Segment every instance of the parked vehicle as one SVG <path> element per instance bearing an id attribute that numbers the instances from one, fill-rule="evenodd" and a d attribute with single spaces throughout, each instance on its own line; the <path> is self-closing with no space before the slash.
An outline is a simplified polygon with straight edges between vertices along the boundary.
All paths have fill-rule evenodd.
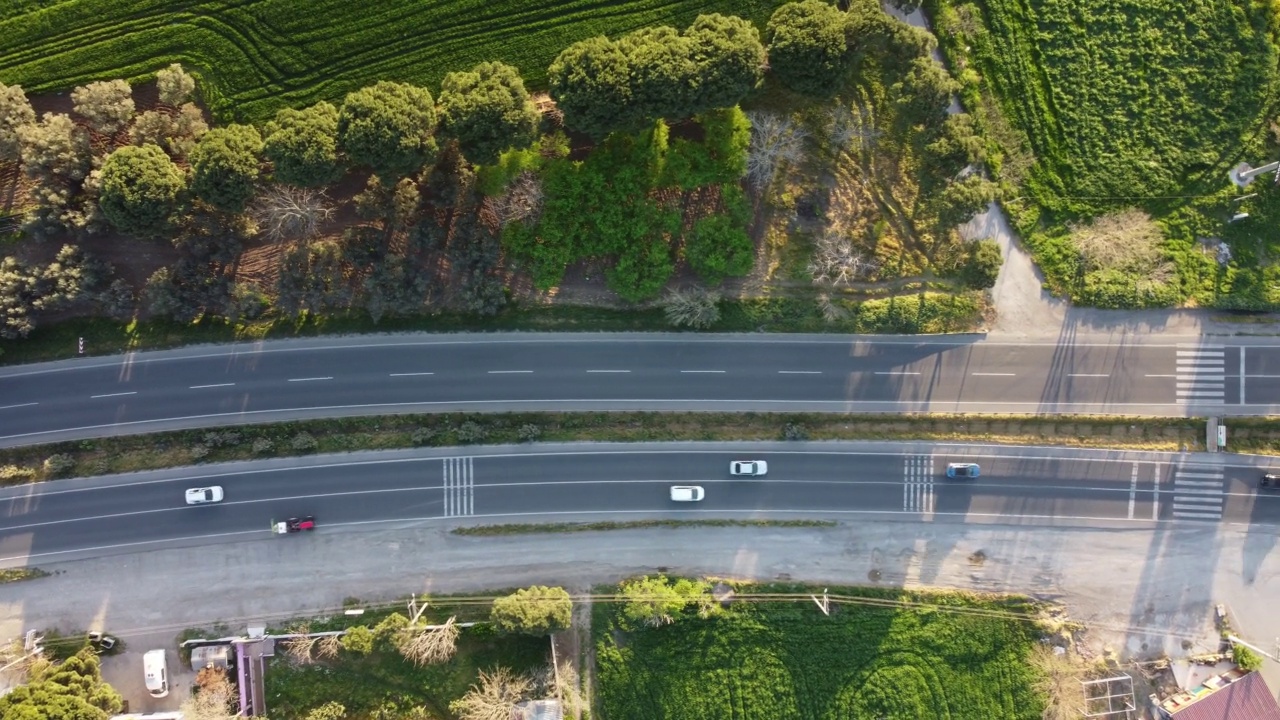
<path id="1" fill-rule="evenodd" d="M 143 657 L 145 686 L 151 696 L 157 698 L 166 697 L 169 693 L 169 682 L 167 672 L 166 650 L 161 649 L 147 651 Z"/>
<path id="2" fill-rule="evenodd" d="M 946 477 L 954 479 L 971 479 L 980 477 L 980 466 L 975 463 L 949 463 L 946 470 Z"/>
<path id="3" fill-rule="evenodd" d="M 185 491 L 185 498 L 186 504 L 192 505 L 222 502 L 224 496 L 224 492 L 222 486 L 212 486 L 203 488 L 190 488 Z"/>
<path id="4" fill-rule="evenodd" d="M 763 460 L 755 460 L 751 461 L 733 461 L 730 465 L 730 472 L 732 476 L 762 476 L 766 475 L 768 468 L 767 462 Z"/>
<path id="5" fill-rule="evenodd" d="M 279 522 L 272 522 L 272 532 L 280 535 L 314 530 L 315 526 L 315 520 L 314 516 L 308 515 L 306 516 L 289 518 L 288 520 Z"/>
<path id="6" fill-rule="evenodd" d="M 670 489 L 670 497 L 672 501 L 681 502 L 695 502 L 703 500 L 705 494 L 704 489 L 700 486 L 672 486 Z"/>

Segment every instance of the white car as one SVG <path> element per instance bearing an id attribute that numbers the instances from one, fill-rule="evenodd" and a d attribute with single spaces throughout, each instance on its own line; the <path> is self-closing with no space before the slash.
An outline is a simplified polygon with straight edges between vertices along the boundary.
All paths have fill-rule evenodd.
<path id="1" fill-rule="evenodd" d="M 703 500 L 705 494 L 704 489 L 700 486 L 672 486 L 670 489 L 670 496 L 672 501 L 681 502 L 695 502 Z"/>
<path id="2" fill-rule="evenodd" d="M 730 473 L 734 476 L 762 476 L 766 475 L 768 468 L 767 462 L 762 460 L 757 460 L 753 461 L 733 461 L 730 465 Z"/>
<path id="3" fill-rule="evenodd" d="M 212 503 L 216 503 L 222 501 L 224 497 L 223 487 L 219 486 L 213 486 L 202 488 L 190 488 L 185 491 L 185 496 L 186 504 L 193 505 Z"/>

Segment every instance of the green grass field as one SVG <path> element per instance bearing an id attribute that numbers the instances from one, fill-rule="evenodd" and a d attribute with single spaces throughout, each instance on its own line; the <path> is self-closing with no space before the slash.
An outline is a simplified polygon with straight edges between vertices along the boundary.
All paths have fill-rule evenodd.
<path id="1" fill-rule="evenodd" d="M 599 34 L 617 35 L 647 25 L 685 26 L 699 14 L 716 12 L 746 16 L 762 26 L 779 0 L 348 0 L 0 0 L 0 82 L 22 85 L 28 92 L 63 90 L 92 80 L 143 77 L 173 62 L 180 62 L 204 78 L 206 98 L 218 117 L 260 121 L 282 106 L 304 106 L 321 99 L 338 100 L 350 91 L 382 79 L 414 82 L 436 90 L 445 72 L 469 68 L 482 61 L 499 60 L 518 66 L 531 88 L 544 86 L 546 68 L 560 50 L 578 40 Z"/>
<path id="2" fill-rule="evenodd" d="M 1029 134 L 1039 161 L 1033 187 L 1040 202 L 1067 207 L 1105 207 L 1118 198 L 1182 195 L 1223 185 L 1228 168 L 1258 145 L 1276 108 L 1280 78 L 1275 34 L 1280 23 L 1272 3 L 1250 0 L 981 0 L 983 32 L 976 33 L 973 51 L 987 79 L 994 85 L 1015 122 Z M 1143 205 L 1178 206 L 1186 202 L 1151 202 Z"/>
<path id="3" fill-rule="evenodd" d="M 609 720 L 698 720 L 706 717 L 727 720 L 787 720 L 795 718 L 862 718 L 880 720 L 1039 720 L 1043 704 L 1030 687 L 1035 674 L 1026 659 L 1037 637 L 1020 604 L 964 599 L 954 595 L 924 596 L 898 592 L 831 588 L 833 593 L 883 599 L 910 599 L 938 605 L 939 609 L 922 610 L 849 604 L 839 606 L 826 618 L 811 601 L 765 604 L 735 604 L 728 612 L 708 620 L 686 617 L 662 628 L 623 633 L 611 626 L 612 609 L 598 605 L 593 627 L 597 650 L 598 711 Z M 971 611 L 994 612 L 995 617 L 966 614 Z M 788 588 L 788 592 L 809 592 L 803 588 Z"/>

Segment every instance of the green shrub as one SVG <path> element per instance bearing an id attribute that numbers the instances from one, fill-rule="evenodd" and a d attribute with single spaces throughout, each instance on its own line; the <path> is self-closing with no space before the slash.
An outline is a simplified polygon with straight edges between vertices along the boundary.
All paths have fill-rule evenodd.
<path id="1" fill-rule="evenodd" d="M 471 420 L 463 422 L 456 430 L 455 435 L 459 443 L 468 444 L 481 442 L 487 438 L 488 432 L 483 426 L 476 422 Z"/>
<path id="2" fill-rule="evenodd" d="M 43 469 L 46 477 L 55 478 L 63 477 L 70 474 L 74 469 L 76 465 L 76 461 L 71 455 L 62 453 L 57 453 L 46 458 L 43 463 Z"/>
<path id="3" fill-rule="evenodd" d="M 292 449 L 296 452 L 310 452 L 316 450 L 319 445 L 318 441 L 311 433 L 305 432 L 300 432 L 293 436 L 290 444 Z"/>
<path id="4" fill-rule="evenodd" d="M 567 591 L 559 587 L 533 586 L 494 600 L 491 612 L 492 622 L 502 632 L 544 635 L 568 628 L 571 621 L 572 601 Z"/>
<path id="5" fill-rule="evenodd" d="M 365 626 L 354 626 L 346 631 L 341 637 L 341 644 L 343 649 L 354 654 L 366 655 L 374 650 L 375 633 Z"/>

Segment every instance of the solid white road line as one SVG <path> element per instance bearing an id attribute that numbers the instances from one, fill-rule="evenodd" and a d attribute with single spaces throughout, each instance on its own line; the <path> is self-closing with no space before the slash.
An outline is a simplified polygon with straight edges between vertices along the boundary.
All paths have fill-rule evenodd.
<path id="1" fill-rule="evenodd" d="M 1109 377 L 1109 374 L 1102 374 L 1080 373 L 1069 373 L 1067 377 Z"/>
<path id="2" fill-rule="evenodd" d="M 680 372 L 684 374 L 722 374 L 726 372 L 725 370 L 681 370 Z"/>
<path id="3" fill-rule="evenodd" d="M 970 374 L 974 376 L 1001 377 L 1008 377 L 1015 376 L 1015 373 L 1008 373 L 986 372 L 975 372 Z"/>
<path id="4" fill-rule="evenodd" d="M 332 380 L 334 378 L 331 376 L 327 376 L 325 377 L 294 378 L 286 380 L 289 382 L 299 382 L 322 381 Z"/>
<path id="5" fill-rule="evenodd" d="M 818 375 L 822 374 L 822 371 L 801 371 L 783 370 L 779 370 L 777 374 L 785 374 L 808 375 Z"/>
<path id="6" fill-rule="evenodd" d="M 138 393 L 135 391 L 128 392 L 124 392 L 99 395 L 95 395 L 91 396 L 91 399 L 107 398 L 114 397 L 134 395 Z"/>
<path id="7" fill-rule="evenodd" d="M 877 371 L 873 373 L 876 375 L 905 375 L 909 376 L 920 375 L 920 372 L 916 371 Z"/>
<path id="8" fill-rule="evenodd" d="M 1245 352 L 1246 348 L 1242 346 L 1240 349 L 1239 368 L 1239 405 L 1245 405 L 1245 387 L 1246 373 Z"/>
<path id="9" fill-rule="evenodd" d="M 189 386 L 189 389 L 205 389 L 209 388 L 230 387 L 235 385 L 235 383 L 221 383 L 217 384 L 213 384 L 201 385 Z"/>
<path id="10" fill-rule="evenodd" d="M 531 374 L 535 371 L 531 370 L 492 370 L 487 372 L 490 374 Z"/>
<path id="11" fill-rule="evenodd" d="M 403 377 L 426 376 L 431 376 L 435 374 L 432 372 L 412 372 L 408 373 L 390 373 L 389 377 Z"/>
<path id="12" fill-rule="evenodd" d="M 607 374 L 623 374 L 630 373 L 630 370 L 599 369 L 597 370 L 587 370 L 586 373 Z"/>

